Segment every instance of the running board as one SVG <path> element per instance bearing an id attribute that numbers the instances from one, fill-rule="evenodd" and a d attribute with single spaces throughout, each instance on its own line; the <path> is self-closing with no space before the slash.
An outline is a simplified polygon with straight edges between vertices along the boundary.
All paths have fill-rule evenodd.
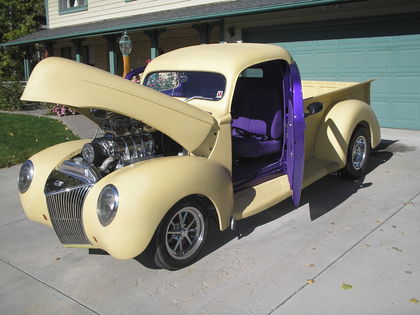
<path id="1" fill-rule="evenodd" d="M 265 210 L 286 199 L 292 195 L 287 175 L 283 175 L 273 179 L 252 187 L 236 192 L 234 196 L 234 203 L 235 209 L 233 215 L 234 218 L 238 220 L 254 215 Z M 339 168 L 338 163 L 317 159 L 312 159 L 305 161 L 305 166 L 303 184 L 304 188 L 321 178 L 330 173 L 337 171 Z"/>
<path id="2" fill-rule="evenodd" d="M 335 172 L 339 170 L 339 165 L 338 163 L 325 160 L 317 159 L 310 159 L 305 161 L 305 165 L 303 183 L 303 188 L 306 187 L 330 173 Z"/>

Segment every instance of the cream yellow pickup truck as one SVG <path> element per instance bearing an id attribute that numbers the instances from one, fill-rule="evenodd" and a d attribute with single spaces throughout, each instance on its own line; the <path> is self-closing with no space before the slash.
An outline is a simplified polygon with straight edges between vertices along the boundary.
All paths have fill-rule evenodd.
<path id="1" fill-rule="evenodd" d="M 298 207 L 302 188 L 335 171 L 343 177 L 356 178 L 364 175 L 370 150 L 380 143 L 380 131 L 377 120 L 370 106 L 370 81 L 361 83 L 339 82 L 301 81 L 298 68 L 288 51 L 276 45 L 234 43 L 194 46 L 172 51 L 156 58 L 145 69 L 139 85 L 96 68 L 53 56 L 36 65 L 21 99 L 63 104 L 76 110 L 98 124 L 98 132 L 94 139 L 73 141 L 56 145 L 34 155 L 21 166 L 18 186 L 23 207 L 28 219 L 53 227 L 59 239 L 65 246 L 103 249 L 115 258 L 130 259 L 148 249 L 158 266 L 172 270 L 182 268 L 195 261 L 208 238 L 208 220 L 215 220 L 221 230 L 235 227 L 236 221 L 258 213 L 290 197 Z"/>

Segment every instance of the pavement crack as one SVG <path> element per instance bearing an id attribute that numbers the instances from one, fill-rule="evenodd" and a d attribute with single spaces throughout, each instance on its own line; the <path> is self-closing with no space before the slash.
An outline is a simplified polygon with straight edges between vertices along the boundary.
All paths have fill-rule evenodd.
<path id="1" fill-rule="evenodd" d="M 420 196 L 420 192 L 419 192 L 407 202 L 404 202 L 403 205 L 386 218 L 386 219 L 371 230 L 364 236 L 360 240 L 355 243 L 349 248 L 335 259 L 328 265 L 312 278 L 312 281 L 316 279 L 326 271 L 334 265 L 350 252 L 357 246 L 372 234 L 380 228 L 403 209 L 412 203 L 413 200 Z M 300 287 L 286 298 L 279 304 L 268 313 L 268 315 L 273 313 L 282 306 L 304 289 L 310 284 L 306 283 Z"/>
<path id="2" fill-rule="evenodd" d="M 23 218 L 18 220 L 17 220 L 13 222 L 11 222 L 1 226 L 0 228 L 3 228 L 10 225 L 23 221 L 27 220 L 27 218 Z"/>
<path id="3" fill-rule="evenodd" d="M 64 296 L 78 304 L 84 308 L 92 312 L 92 313 L 100 315 L 101 314 L 97 312 L 83 303 L 79 301 L 65 293 L 55 288 L 49 284 L 43 281 L 37 277 L 16 266 L 9 262 L 4 260 L 5 259 L 0 258 L 0 261 L 21 272 L 33 279 L 41 283 L 51 289 Z"/>

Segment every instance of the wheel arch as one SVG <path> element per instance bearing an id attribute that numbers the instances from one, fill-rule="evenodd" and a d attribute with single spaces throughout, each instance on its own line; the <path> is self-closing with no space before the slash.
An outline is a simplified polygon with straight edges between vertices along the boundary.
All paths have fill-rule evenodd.
<path id="1" fill-rule="evenodd" d="M 179 202 L 188 198 L 195 198 L 208 209 L 211 216 L 216 216 L 221 231 L 228 228 L 233 209 L 233 191 L 230 173 L 219 163 L 203 158 L 185 156 L 181 157 L 168 157 L 135 164 L 131 167 L 122 168 L 105 177 L 92 188 L 85 201 L 83 217 L 86 232 L 92 243 L 105 250 L 115 257 L 125 259 L 134 257 L 141 253 L 150 242 L 159 225 L 170 209 Z M 106 227 L 101 226 L 97 218 L 96 212 L 91 210 L 96 208 L 96 201 L 102 188 L 111 182 L 119 191 L 120 205 L 115 219 Z"/>
<path id="2" fill-rule="evenodd" d="M 316 139 L 314 155 L 315 158 L 330 161 L 337 163 L 339 168 L 344 167 L 346 163 L 348 146 L 352 135 L 358 127 L 364 127 L 368 129 L 370 136 L 370 144 L 372 148 L 376 147 L 380 141 L 380 130 L 378 121 L 370 106 L 365 102 L 358 100 L 346 100 L 336 104 L 328 111 L 319 127 Z"/>
<path id="3" fill-rule="evenodd" d="M 210 198 L 205 195 L 201 194 L 191 194 L 181 198 L 181 199 L 176 202 L 175 202 L 171 208 L 169 208 L 165 215 L 174 207 L 180 203 L 182 203 L 191 199 L 192 199 L 198 202 L 204 206 L 210 218 L 217 224 L 218 224 L 220 229 L 222 230 L 222 226 L 225 230 L 225 224 L 223 224 L 220 212 L 215 204 Z"/>

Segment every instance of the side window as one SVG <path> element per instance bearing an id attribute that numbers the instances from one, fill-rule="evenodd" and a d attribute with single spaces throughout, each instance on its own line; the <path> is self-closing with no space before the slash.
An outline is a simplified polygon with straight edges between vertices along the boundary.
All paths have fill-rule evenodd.
<path id="1" fill-rule="evenodd" d="M 245 69 L 240 75 L 240 77 L 249 78 L 263 78 L 263 75 L 264 73 L 262 68 L 247 68 L 249 69 Z"/>
<path id="2" fill-rule="evenodd" d="M 271 60 L 263 63 L 255 64 L 243 70 L 239 75 L 237 80 L 231 107 L 231 114 L 234 119 L 244 112 L 245 105 L 253 95 L 257 95 L 260 91 L 264 90 L 277 95 L 281 102 L 283 101 L 283 94 L 282 83 L 285 66 L 287 63 L 282 60 Z"/>
<path id="3" fill-rule="evenodd" d="M 65 14 L 76 12 L 84 11 L 88 9 L 88 0 L 59 0 L 59 13 L 60 15 Z"/>

